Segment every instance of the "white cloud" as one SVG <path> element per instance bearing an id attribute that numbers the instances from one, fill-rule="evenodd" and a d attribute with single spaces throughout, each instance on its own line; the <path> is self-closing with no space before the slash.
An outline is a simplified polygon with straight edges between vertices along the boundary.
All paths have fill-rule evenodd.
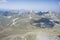
<path id="1" fill-rule="evenodd" d="M 0 2 L 7 2 L 7 0 L 0 0 Z"/>

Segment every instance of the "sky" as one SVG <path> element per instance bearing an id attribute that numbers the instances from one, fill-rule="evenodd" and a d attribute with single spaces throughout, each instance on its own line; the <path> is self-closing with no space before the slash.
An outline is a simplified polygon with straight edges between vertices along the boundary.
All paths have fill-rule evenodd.
<path id="1" fill-rule="evenodd" d="M 37 10 L 46 11 L 51 10 L 56 11 L 60 11 L 60 0 L 0 0 L 0 9 L 16 9 L 14 10 L 18 9 L 22 9 L 33 10 Z"/>

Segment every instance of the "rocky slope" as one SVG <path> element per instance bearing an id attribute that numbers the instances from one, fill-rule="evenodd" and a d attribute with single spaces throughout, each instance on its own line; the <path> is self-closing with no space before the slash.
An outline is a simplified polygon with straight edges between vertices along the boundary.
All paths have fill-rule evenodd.
<path id="1" fill-rule="evenodd" d="M 39 12 L 32 11 L 28 10 L 30 11 L 25 10 L 21 10 L 17 11 L 15 10 L 12 10 L 8 11 L 1 11 L 0 14 L 0 40 L 60 40 L 60 36 L 59 38 L 60 34 L 60 20 L 56 15 L 57 13 L 55 12 L 50 11 L 46 12 L 37 11 Z M 5 13 L 6 13 L 6 14 L 5 15 Z M 55 14 L 55 13 L 56 13 L 56 14 Z"/>

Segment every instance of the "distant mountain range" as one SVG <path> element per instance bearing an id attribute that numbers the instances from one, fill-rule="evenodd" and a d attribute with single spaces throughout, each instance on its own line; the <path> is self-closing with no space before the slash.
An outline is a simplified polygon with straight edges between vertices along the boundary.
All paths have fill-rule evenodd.
<path id="1" fill-rule="evenodd" d="M 41 21 L 42 19 L 42 22 L 45 22 L 46 27 L 49 25 L 51 26 L 53 24 L 54 26 L 55 23 L 59 24 L 60 22 L 60 20 L 58 16 L 57 17 L 58 13 L 51 11 L 44 12 L 38 11 L 39 12 L 25 10 L 0 10 L 0 29 L 3 29 L 8 27 L 12 25 L 22 24 L 23 23 L 24 24 L 26 21 L 27 23 L 26 22 L 27 26 L 30 22 L 31 23 L 33 24 L 32 19 L 34 21 L 35 20 L 40 23 Z M 48 25 L 48 22 L 46 21 L 49 20 L 50 23 Z M 37 24 L 34 24 L 38 26 L 38 22 Z M 43 20 L 42 18 L 46 18 Z M 39 19 L 40 21 L 40 22 L 38 21 Z M 40 24 L 39 24 L 40 26 L 42 25 Z M 24 22 L 22 22 L 23 20 Z M 57 14 L 57 15 L 56 16 L 56 14 Z M 47 19 L 47 20 L 45 20 L 46 19 Z M 50 20 L 51 20 L 51 21 L 50 22 Z M 54 21 L 55 21 L 55 22 L 54 23 Z M 31 25 L 32 24 L 30 24 L 30 25 Z M 23 25 L 22 25 L 22 26 L 23 26 Z"/>

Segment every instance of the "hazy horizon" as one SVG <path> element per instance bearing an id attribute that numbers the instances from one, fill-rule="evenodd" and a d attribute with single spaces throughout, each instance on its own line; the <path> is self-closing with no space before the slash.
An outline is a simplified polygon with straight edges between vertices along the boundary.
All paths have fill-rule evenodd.
<path id="1" fill-rule="evenodd" d="M 46 11 L 50 10 L 55 11 L 60 11 L 60 0 L 3 0 L 1 1 L 0 2 L 0 9 L 14 9 L 12 10 L 20 9 L 33 10 L 37 10 Z"/>

